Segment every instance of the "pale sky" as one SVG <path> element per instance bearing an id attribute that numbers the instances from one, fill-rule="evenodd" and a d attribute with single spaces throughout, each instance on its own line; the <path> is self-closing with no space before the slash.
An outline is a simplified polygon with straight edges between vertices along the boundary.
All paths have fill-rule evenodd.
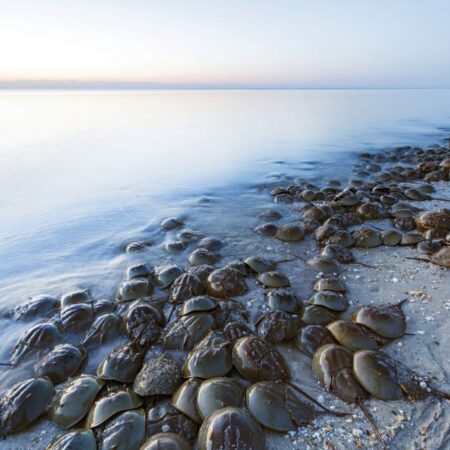
<path id="1" fill-rule="evenodd" d="M 201 84 L 318 87 L 450 87 L 450 0 L 159 0 L 0 0 L 0 87 L 16 81 L 67 81 L 124 83 Z"/>

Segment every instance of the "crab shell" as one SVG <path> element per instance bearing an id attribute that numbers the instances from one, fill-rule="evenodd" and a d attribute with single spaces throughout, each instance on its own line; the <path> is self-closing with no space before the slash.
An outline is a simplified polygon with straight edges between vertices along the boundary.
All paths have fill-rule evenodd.
<path id="1" fill-rule="evenodd" d="M 200 429 L 198 439 L 198 450 L 218 450 L 227 448 L 232 449 L 247 449 L 264 450 L 265 446 L 264 435 L 259 425 L 248 412 L 240 408 L 234 407 L 227 407 L 217 410 L 209 415 L 203 423 Z"/>

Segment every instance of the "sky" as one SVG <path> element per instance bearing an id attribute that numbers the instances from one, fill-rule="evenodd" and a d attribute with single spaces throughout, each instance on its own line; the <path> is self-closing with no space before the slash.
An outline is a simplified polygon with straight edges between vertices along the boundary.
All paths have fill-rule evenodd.
<path id="1" fill-rule="evenodd" d="M 62 85 L 149 86 L 215 86 L 296 87 L 450 87 L 450 0 L 162 0 L 0 0 L 0 87 L 21 86 L 25 87 Z"/>

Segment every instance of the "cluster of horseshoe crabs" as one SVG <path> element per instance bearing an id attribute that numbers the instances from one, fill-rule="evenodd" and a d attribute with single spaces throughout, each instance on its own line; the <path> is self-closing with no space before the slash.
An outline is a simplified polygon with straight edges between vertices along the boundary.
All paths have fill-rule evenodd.
<path id="1" fill-rule="evenodd" d="M 87 290 L 74 291 L 59 298 L 48 295 L 36 296 L 5 314 L 13 320 L 40 320 L 21 337 L 12 350 L 10 361 L 2 364 L 13 367 L 38 355 L 33 376 L 12 386 L 0 398 L 0 432 L 3 437 L 24 429 L 44 415 L 63 431 L 49 445 L 48 450 L 82 449 L 192 449 L 265 449 L 264 429 L 282 433 L 299 428 L 320 414 L 346 415 L 326 408 L 305 387 L 293 380 L 286 361 L 276 346 L 283 342 L 295 346 L 312 358 L 312 371 L 325 390 L 348 403 L 358 405 L 374 427 L 381 444 L 385 443 L 363 401 L 371 397 L 387 401 L 403 398 L 418 400 L 431 396 L 449 399 L 449 395 L 425 383 L 423 378 L 384 352 L 383 347 L 406 333 L 406 323 L 401 304 L 362 306 L 351 311 L 344 280 L 337 275 L 344 264 L 363 264 L 354 257 L 351 247 L 371 248 L 383 245 L 415 246 L 424 256 L 417 259 L 450 268 L 450 209 L 423 211 L 418 202 L 435 198 L 433 182 L 449 180 L 450 166 L 449 150 L 440 146 L 428 149 L 406 147 L 379 154 L 363 153 L 354 178 L 346 188 L 336 181 L 321 189 L 309 183 L 275 187 L 271 192 L 275 202 L 284 205 L 289 223 L 275 224 L 283 218 L 279 211 L 267 210 L 258 216 L 264 222 L 253 230 L 267 239 L 276 239 L 290 245 L 311 237 L 317 242 L 317 256 L 303 261 L 320 274 L 307 301 L 298 299 L 287 276 L 277 269 L 280 263 L 301 264 L 301 254 L 278 260 L 252 255 L 227 264 L 221 263 L 223 241 L 184 228 L 184 219 L 168 218 L 161 225 L 162 233 L 177 233 L 175 240 L 165 242 L 166 252 L 175 253 L 195 245 L 188 257 L 188 268 L 170 265 L 155 267 L 148 262 L 130 265 L 113 301 L 93 299 Z M 240 298 L 256 283 L 263 290 L 267 305 L 266 311 L 257 317 Z M 94 374 L 85 372 L 88 356 L 107 341 L 121 341 L 100 362 Z M 152 244 L 137 241 L 127 246 L 126 253 L 139 253 Z M 376 223 L 389 221 L 392 226 L 380 228 Z"/>

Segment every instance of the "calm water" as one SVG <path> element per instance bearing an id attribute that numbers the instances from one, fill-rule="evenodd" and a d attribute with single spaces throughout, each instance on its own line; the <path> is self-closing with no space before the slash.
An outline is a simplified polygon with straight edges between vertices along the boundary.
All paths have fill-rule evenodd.
<path id="1" fill-rule="evenodd" d="M 163 241 L 175 238 L 176 233 L 164 236 L 159 230 L 159 222 L 166 216 L 183 215 L 189 228 L 227 238 L 229 253 L 236 251 L 268 250 L 267 243 L 251 234 L 258 210 L 271 205 L 270 199 L 257 188 L 258 184 L 292 174 L 321 182 L 327 176 L 335 178 L 347 174 L 353 162 L 352 152 L 395 145 L 435 143 L 450 135 L 450 90 L 309 90 L 254 91 L 24 92 L 0 92 L 0 310 L 21 302 L 30 296 L 43 293 L 61 295 L 75 288 L 89 288 L 96 298 L 112 298 L 125 268 L 134 260 L 124 253 L 124 245 L 137 239 L 150 239 L 154 244 L 146 255 L 135 257 L 134 261 L 171 262 L 186 266 L 186 258 L 191 248 L 178 255 L 166 254 Z M 0 360 L 7 361 L 11 347 L 30 324 L 0 319 L 1 333 Z M 13 370 L 0 367 L 0 390 L 33 373 L 31 362 Z M 92 356 L 87 371 L 94 371 L 101 355 Z"/>

